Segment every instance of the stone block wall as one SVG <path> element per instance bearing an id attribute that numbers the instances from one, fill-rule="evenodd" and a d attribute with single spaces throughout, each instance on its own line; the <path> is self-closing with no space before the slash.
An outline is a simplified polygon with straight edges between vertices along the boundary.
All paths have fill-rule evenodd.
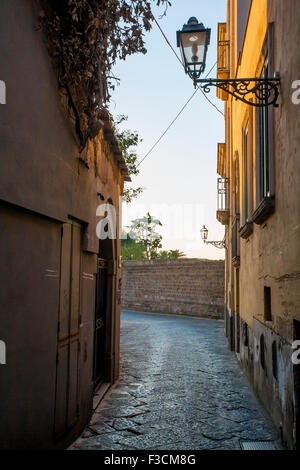
<path id="1" fill-rule="evenodd" d="M 123 262 L 122 283 L 122 309 L 129 310 L 188 315 L 203 317 L 223 318 L 224 306 L 224 260 L 192 259 L 180 259 L 175 260 L 129 261 Z"/>

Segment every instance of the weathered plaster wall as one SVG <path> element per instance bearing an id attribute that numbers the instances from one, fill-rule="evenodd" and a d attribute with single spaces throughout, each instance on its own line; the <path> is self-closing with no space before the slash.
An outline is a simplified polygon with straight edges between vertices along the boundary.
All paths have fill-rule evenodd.
<path id="1" fill-rule="evenodd" d="M 294 395 L 294 379 L 291 364 L 291 344 L 295 336 L 293 321 L 300 319 L 300 191 L 299 183 L 300 165 L 300 120 L 299 105 L 292 102 L 293 82 L 299 78 L 300 52 L 296 38 L 300 37 L 300 3 L 296 0 L 252 0 L 242 54 L 239 61 L 235 61 L 236 27 L 236 0 L 229 0 L 228 5 L 228 39 L 231 45 L 230 76 L 249 77 L 260 76 L 264 59 L 262 49 L 269 25 L 273 23 L 274 37 L 274 46 L 269 49 L 269 63 L 280 76 L 281 81 L 280 88 L 279 107 L 269 110 L 273 114 L 274 130 L 274 139 L 270 130 L 270 151 L 272 155 L 272 139 L 274 143 L 274 166 L 270 170 L 275 177 L 270 196 L 275 195 L 275 210 L 262 225 L 253 224 L 253 233 L 246 239 L 240 238 L 240 267 L 234 267 L 232 263 L 231 224 L 233 220 L 233 184 L 231 184 L 231 213 L 227 236 L 229 249 L 226 254 L 226 300 L 227 326 L 239 313 L 241 320 L 241 359 L 251 380 L 278 427 L 282 426 L 283 437 L 291 447 L 295 446 L 295 434 L 296 418 L 300 427 L 299 419 L 296 415 L 299 400 Z M 256 170 L 259 166 L 257 139 L 258 119 L 254 109 L 230 97 L 225 107 L 228 175 L 233 183 L 235 154 L 239 157 L 240 220 L 242 226 L 244 184 L 242 129 L 249 119 L 254 131 L 250 136 L 250 182 L 252 178 L 253 193 L 249 221 L 259 202 L 256 192 Z M 272 322 L 266 321 L 264 314 L 264 286 L 271 287 Z M 272 355 L 271 351 L 273 340 L 276 344 L 280 374 L 277 381 L 272 378 Z M 265 339 L 265 352 L 268 363 L 266 370 L 262 370 L 258 358 L 260 337 L 263 331 Z M 246 348 L 243 341 L 243 330 L 245 322 L 249 327 L 249 344 Z M 227 334 L 232 345 L 230 329 L 228 325 Z M 239 344 L 234 343 L 233 348 L 238 351 Z"/>
<path id="2" fill-rule="evenodd" d="M 85 151 L 80 154 L 71 123 L 66 118 L 64 107 L 60 101 L 57 82 L 47 50 L 43 33 L 36 28 L 37 20 L 33 1 L 24 2 L 4 0 L 1 4 L 0 31 L 0 39 L 2 46 L 0 52 L 1 78 L 6 83 L 7 95 L 7 104 L 1 107 L 1 130 L 0 141 L 3 163 L 1 170 L 0 198 L 9 202 L 61 221 L 66 221 L 70 214 L 79 220 L 89 224 L 87 228 L 89 235 L 88 251 L 98 253 L 98 241 L 95 229 L 97 221 L 95 216 L 97 205 L 101 202 L 97 196 L 97 192 L 101 192 L 105 199 L 111 197 L 117 208 L 122 187 L 122 178 L 118 167 L 118 163 L 109 147 L 102 129 L 94 144 L 90 141 Z"/>
<path id="3" fill-rule="evenodd" d="M 273 328 L 286 339 L 291 340 L 293 335 L 291 319 L 295 318 L 300 319 L 300 207 L 300 189 L 298 180 L 300 172 L 300 136 L 299 132 L 300 122 L 299 105 L 292 104 L 291 95 L 292 91 L 291 87 L 293 82 L 298 77 L 300 54 L 295 40 L 300 34 L 299 21 L 294 20 L 300 16 L 300 3 L 293 0 L 282 2 L 276 0 L 269 2 L 268 15 L 268 22 L 274 22 L 274 57 L 275 63 L 273 68 L 280 73 L 281 81 L 281 88 L 280 107 L 274 111 L 275 127 L 275 213 L 261 226 L 254 224 L 254 233 L 246 240 L 241 239 L 241 252 L 240 289 L 243 293 L 240 305 L 241 315 L 252 326 L 254 316 L 263 322 L 263 291 L 264 285 L 271 287 L 274 322 Z M 253 11 L 251 16 L 256 24 L 260 23 Z M 241 149 L 241 144 L 234 140 L 233 145 Z M 261 43 L 254 42 L 258 50 Z M 252 285 L 251 291 L 245 287 Z M 239 122 L 238 114 L 235 122 Z M 254 5 L 261 3 L 253 1 Z M 263 15 L 264 21 L 266 25 L 265 15 Z M 242 69 L 246 74 L 246 67 Z M 245 61 L 249 58 L 247 53 Z M 236 126 L 238 132 L 240 126 Z"/>
<path id="4" fill-rule="evenodd" d="M 245 332 L 246 323 L 242 322 L 241 327 L 241 341 L 240 345 L 241 357 L 241 361 L 246 371 L 249 378 L 253 383 L 255 390 L 257 394 L 272 417 L 279 432 L 283 431 L 283 436 L 289 446 L 293 448 L 294 442 L 294 392 L 293 365 L 291 359 L 293 351 L 291 345 L 280 336 L 274 332 L 270 325 L 265 325 L 254 318 L 253 329 L 248 328 L 248 340 L 246 343 Z M 276 355 L 272 355 L 272 348 L 276 345 Z M 262 352 L 261 336 L 263 336 L 264 347 Z M 262 353 L 264 356 L 264 367 L 261 361 Z"/>
<path id="5" fill-rule="evenodd" d="M 87 421 L 92 410 L 93 382 L 95 293 L 97 266 L 97 256 L 103 256 L 96 233 L 96 208 L 100 203 L 112 200 L 118 214 L 123 181 L 119 162 L 105 126 L 93 144 L 89 142 L 87 149 L 80 155 L 71 124 L 60 99 L 57 83 L 42 32 L 37 29 L 36 1 L 2 0 L 0 4 L 0 61 L 1 79 L 6 83 L 6 104 L 1 106 L 0 218 L 1 222 L 0 238 L 1 278 L 0 303 L 0 339 L 5 341 L 7 348 L 7 364 L 0 368 L 0 418 L 0 448 L 48 448 L 65 445 L 77 434 Z M 56 361 L 61 271 L 61 244 L 62 224 L 74 220 L 81 226 L 80 268 L 75 273 L 79 280 L 80 318 L 79 332 L 80 352 L 78 358 L 78 421 L 68 429 L 59 444 L 54 438 L 53 428 L 56 394 Z M 117 302 L 120 243 L 115 241 L 113 253 L 114 268 L 111 291 L 112 309 L 107 323 L 110 336 L 105 353 L 105 360 L 108 368 L 107 381 L 113 381 L 118 377 L 119 347 L 119 306 Z M 76 381 L 76 373 L 72 374 L 71 380 Z"/>
<path id="6" fill-rule="evenodd" d="M 201 259 L 181 259 L 179 260 L 127 261 L 123 263 L 122 284 L 122 308 L 130 310 L 148 311 L 207 317 L 223 318 L 224 304 L 224 261 L 220 261 Z"/>

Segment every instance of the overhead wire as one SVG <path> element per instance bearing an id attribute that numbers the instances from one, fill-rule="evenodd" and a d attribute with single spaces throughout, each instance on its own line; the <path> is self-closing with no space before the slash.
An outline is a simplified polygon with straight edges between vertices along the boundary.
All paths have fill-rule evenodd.
<path id="1" fill-rule="evenodd" d="M 198 88 L 197 88 L 176 116 L 163 133 L 160 137 L 150 149 L 147 153 L 137 165 L 137 167 L 143 162 L 154 149 L 163 138 L 168 131 L 184 110 L 197 92 L 198 90 Z"/>
<path id="2" fill-rule="evenodd" d="M 168 45 L 170 47 L 178 61 L 179 61 L 182 67 L 184 68 L 184 65 L 182 61 L 178 55 L 176 51 L 168 39 L 165 34 L 155 17 L 153 17 L 154 21 L 159 29 L 164 38 Z M 197 86 L 200 90 L 203 95 L 214 108 L 223 116 L 224 116 L 223 112 L 209 99 L 205 93 L 201 88 L 202 87 Z M 208 76 L 217 64 L 218 61 L 215 62 L 215 63 L 206 75 L 205 78 L 209 77 Z"/>
<path id="3" fill-rule="evenodd" d="M 196 89 L 172 121 L 166 129 L 142 159 L 137 165 L 137 167 L 146 159 L 163 138 L 178 118 L 182 113 L 193 98 L 199 89 L 203 95 L 212 106 L 224 117 L 223 113 L 207 96 L 205 92 L 201 88 L 201 87 L 197 85 Z M 155 17 L 153 17 L 154 21 L 159 29 L 164 38 L 166 42 L 173 52 L 175 56 L 184 69 L 184 65 L 177 53 L 165 34 Z M 217 60 L 206 75 L 205 78 L 209 77 L 208 76 L 215 67 L 218 61 Z"/>

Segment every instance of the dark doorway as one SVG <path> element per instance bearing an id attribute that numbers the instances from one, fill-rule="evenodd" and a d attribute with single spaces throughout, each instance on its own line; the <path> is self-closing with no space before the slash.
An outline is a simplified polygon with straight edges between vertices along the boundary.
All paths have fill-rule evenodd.
<path id="1" fill-rule="evenodd" d="M 240 353 L 240 316 L 237 312 L 235 318 L 236 323 L 235 328 L 236 326 L 235 337 L 235 351 L 238 353 Z"/>
<path id="2" fill-rule="evenodd" d="M 106 323 L 107 301 L 107 292 L 108 270 L 108 264 L 107 260 L 98 257 L 98 265 L 96 287 L 96 299 L 95 316 L 94 361 L 94 382 L 95 386 L 104 381 L 105 371 L 105 366 L 104 362 L 105 350 Z"/>
<path id="3" fill-rule="evenodd" d="M 300 451 L 300 364 L 294 364 L 293 368 L 294 372 L 294 377 L 295 399 L 295 411 L 296 431 L 296 449 Z M 296 320 L 294 320 L 294 340 L 299 342 L 300 338 L 300 322 Z"/>
<path id="4" fill-rule="evenodd" d="M 231 351 L 235 351 L 235 317 L 234 315 L 230 315 L 230 336 L 229 340 L 230 346 Z"/>
<path id="5" fill-rule="evenodd" d="M 239 290 L 239 269 L 236 269 L 235 272 L 235 323 L 235 351 L 240 354 L 240 325 L 239 304 L 240 299 Z"/>
<path id="6" fill-rule="evenodd" d="M 95 317 L 94 351 L 94 386 L 96 387 L 103 382 L 108 381 L 109 371 L 106 370 L 108 366 L 107 361 L 107 351 L 109 346 L 111 333 L 112 299 L 112 295 L 110 270 L 111 262 L 113 258 L 113 245 L 112 240 L 108 239 L 99 241 L 99 252 L 96 282 L 96 294 Z"/>

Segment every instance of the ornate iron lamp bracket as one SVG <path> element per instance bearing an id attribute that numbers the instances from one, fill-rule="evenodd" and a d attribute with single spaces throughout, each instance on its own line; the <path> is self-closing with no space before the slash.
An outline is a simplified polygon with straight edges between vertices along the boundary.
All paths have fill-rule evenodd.
<path id="1" fill-rule="evenodd" d="M 264 107 L 272 105 L 278 107 L 277 101 L 279 94 L 280 79 L 276 74 L 274 78 L 264 78 L 242 79 L 194 79 L 194 83 L 195 87 L 199 86 L 205 93 L 209 93 L 212 86 L 219 88 L 232 95 L 238 100 L 255 107 Z"/>
<path id="2" fill-rule="evenodd" d="M 205 240 L 204 243 L 206 244 L 210 244 L 217 248 L 222 249 L 226 249 L 225 236 L 224 239 L 221 241 L 209 241 Z"/>

